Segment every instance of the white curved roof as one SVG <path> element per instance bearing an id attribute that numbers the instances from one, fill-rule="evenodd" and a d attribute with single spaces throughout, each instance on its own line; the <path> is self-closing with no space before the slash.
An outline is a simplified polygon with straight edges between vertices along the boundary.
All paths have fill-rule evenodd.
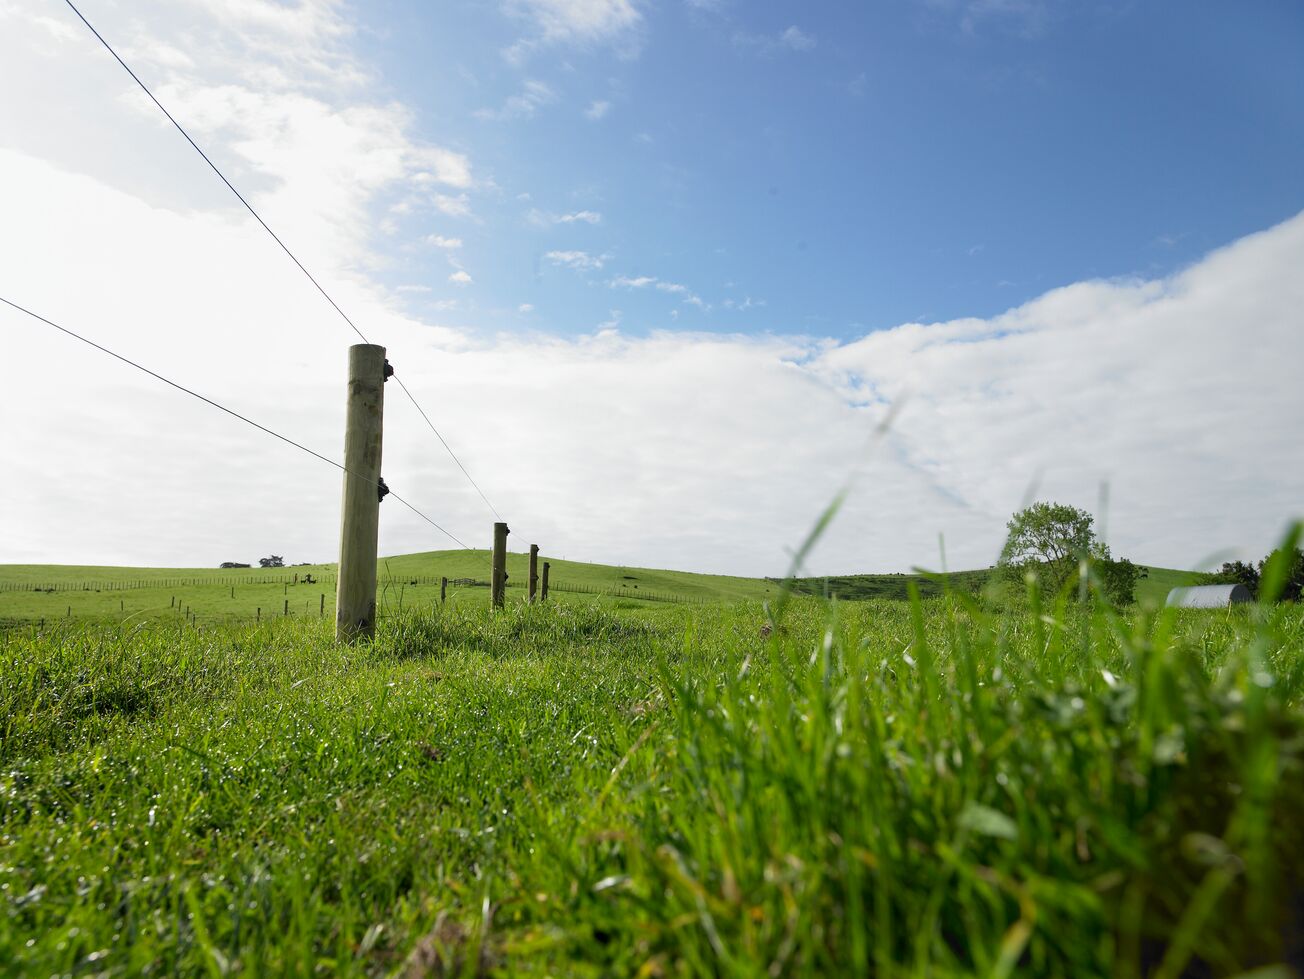
<path id="1" fill-rule="evenodd" d="M 1248 588 L 1242 584 L 1222 584 L 1175 588 L 1170 591 L 1165 604 L 1170 607 L 1193 608 L 1222 608 L 1234 604 L 1250 602 L 1254 599 Z"/>

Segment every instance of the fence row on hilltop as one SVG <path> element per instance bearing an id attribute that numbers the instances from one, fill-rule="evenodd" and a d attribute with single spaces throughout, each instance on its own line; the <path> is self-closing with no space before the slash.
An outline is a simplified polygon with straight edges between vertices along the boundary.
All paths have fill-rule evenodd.
<path id="1" fill-rule="evenodd" d="M 0 592 L 72 593 L 87 592 L 99 593 L 138 590 L 214 586 L 227 587 L 281 585 L 289 587 L 308 586 L 313 587 L 334 586 L 337 578 L 333 573 L 316 576 L 261 576 L 257 578 L 227 576 L 136 579 L 121 581 L 88 581 L 39 583 L 25 582 L 0 582 Z M 553 581 L 549 585 L 550 591 L 599 596 L 631 598 L 664 603 L 693 604 L 699 600 L 685 596 L 628 586 L 604 587 Z M 491 581 L 472 578 L 447 578 L 429 575 L 415 575 L 378 579 L 378 590 L 424 585 L 439 586 L 445 579 L 448 585 L 458 587 L 491 587 Z M 526 582 L 508 580 L 504 586 L 509 589 L 526 588 Z"/>

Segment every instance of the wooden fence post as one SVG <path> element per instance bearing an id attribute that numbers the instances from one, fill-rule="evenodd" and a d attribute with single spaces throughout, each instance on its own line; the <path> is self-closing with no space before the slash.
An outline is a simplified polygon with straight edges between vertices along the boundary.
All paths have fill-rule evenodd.
<path id="1" fill-rule="evenodd" d="M 260 623 L 261 619 L 261 606 L 256 609 L 256 623 Z"/>
<path id="2" fill-rule="evenodd" d="M 440 605 L 444 604 L 446 600 L 446 594 L 448 579 L 446 576 L 441 578 L 440 595 Z"/>
<path id="3" fill-rule="evenodd" d="M 491 601 L 493 607 L 502 607 L 504 603 L 504 597 L 507 578 L 506 565 L 506 540 L 510 532 L 506 522 L 495 522 L 494 530 L 492 558 Z"/>
<path id="4" fill-rule="evenodd" d="M 319 616 L 324 617 L 324 603 L 325 597 L 324 593 L 320 595 L 319 612 Z"/>
<path id="5" fill-rule="evenodd" d="M 549 593 L 549 579 L 550 563 L 546 561 L 543 564 L 541 588 L 541 601 L 546 601 Z"/>
<path id="6" fill-rule="evenodd" d="M 336 639 L 343 642 L 374 636 L 376 606 L 378 522 L 379 516 L 383 422 L 383 390 L 386 374 L 385 347 L 359 343 L 350 347 L 344 462 L 345 469 L 342 508 L 340 556 L 337 584 Z"/>
<path id="7" fill-rule="evenodd" d="M 536 600 L 536 596 L 538 581 L 538 555 L 539 549 L 537 544 L 530 545 L 529 560 L 528 601 L 532 605 Z"/>

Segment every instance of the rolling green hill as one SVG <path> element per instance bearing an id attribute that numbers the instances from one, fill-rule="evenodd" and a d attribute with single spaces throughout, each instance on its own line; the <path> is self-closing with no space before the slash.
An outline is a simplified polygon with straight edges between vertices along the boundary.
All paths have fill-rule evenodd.
<path id="1" fill-rule="evenodd" d="M 908 585 L 913 582 L 922 597 L 935 597 L 944 593 L 943 585 L 932 575 L 896 573 L 800 578 L 795 589 L 801 593 L 818 596 L 828 595 L 842 600 L 903 599 L 908 598 Z M 1161 605 L 1172 588 L 1197 583 L 1199 575 L 1195 572 L 1146 566 L 1136 588 L 1136 600 L 1142 604 Z M 954 572 L 944 576 L 952 589 L 975 594 L 987 587 L 993 578 L 994 568 Z"/>
<path id="2" fill-rule="evenodd" d="M 190 613 L 204 622 L 269 617 L 324 617 L 333 615 L 335 567 L 332 563 L 271 569 L 185 569 L 42 565 L 0 565 L 0 620 L 36 621 L 70 617 L 107 619 L 177 617 Z M 544 557 L 550 564 L 551 597 L 562 602 L 587 601 L 636 608 L 668 603 L 724 603 L 771 598 L 779 593 L 780 580 L 750 578 L 565 561 Z M 379 601 L 382 613 L 438 602 L 440 578 L 449 578 L 448 599 L 461 604 L 487 604 L 491 554 L 486 550 L 447 550 L 383 557 L 379 569 Z M 866 574 L 798 579 L 797 591 L 812 595 L 828 594 L 843 600 L 906 599 L 911 581 L 925 598 L 942 594 L 938 582 L 920 574 Z M 1136 592 L 1141 602 L 1161 604 L 1171 587 L 1190 582 L 1193 573 L 1149 567 Z M 523 600 L 528 573 L 528 555 L 508 553 L 509 600 Z M 988 569 L 950 573 L 950 586 L 973 593 L 985 587 L 993 572 Z"/>
<path id="3" fill-rule="evenodd" d="M 185 569 L 42 565 L 0 565 L 0 620 L 38 621 L 65 618 L 158 618 L 192 613 L 202 622 L 286 616 L 304 618 L 333 616 L 335 564 L 319 564 L 270 569 Z M 766 580 L 592 564 L 543 558 L 550 566 L 551 597 L 562 602 L 586 601 L 645 608 L 667 603 L 721 603 L 764 598 L 777 593 L 778 586 Z M 488 550 L 451 550 L 382 557 L 378 571 L 379 606 L 383 612 L 437 603 L 441 578 L 449 578 L 448 600 L 461 604 L 488 604 L 490 557 Z M 508 599 L 524 600 L 528 575 L 528 554 L 508 553 Z"/>

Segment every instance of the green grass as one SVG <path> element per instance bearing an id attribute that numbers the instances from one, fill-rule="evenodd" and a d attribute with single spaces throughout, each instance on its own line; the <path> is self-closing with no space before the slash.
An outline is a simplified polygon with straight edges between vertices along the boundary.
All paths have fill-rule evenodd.
<path id="1" fill-rule="evenodd" d="M 390 614 L 373 644 L 341 648 L 315 619 L 193 629 L 165 621 L 16 628 L 0 639 L 0 957 L 10 974 L 357 975 L 978 975 L 1131 976 L 1226 975 L 1300 955 L 1297 910 L 1304 887 L 1304 722 L 1304 612 L 1292 606 L 1195 613 L 1060 605 L 993 610 L 959 596 L 920 602 L 778 603 L 772 623 L 759 603 L 622 609 L 592 601 L 494 612 L 469 602 Z"/>
<path id="2" fill-rule="evenodd" d="M 19 586 L 18 590 L 0 590 L 0 623 L 85 618 L 113 621 L 149 619 L 180 620 L 188 608 L 198 622 L 210 624 L 279 617 L 334 619 L 334 564 L 271 569 L 183 569 L 40 565 L 0 565 L 0 585 Z M 552 566 L 550 572 L 555 600 L 566 603 L 599 601 L 614 607 L 645 608 L 668 600 L 689 603 L 774 600 L 781 588 L 774 580 L 571 562 L 544 557 Z M 438 578 L 488 580 L 490 555 L 484 550 L 451 550 L 395 556 L 380 559 L 378 601 L 382 614 L 432 607 L 438 600 Z M 869 574 L 799 579 L 796 591 L 821 598 L 826 593 L 842 600 L 906 599 L 912 582 L 924 597 L 938 597 L 944 588 L 934 580 L 917 574 Z M 1137 587 L 1137 601 L 1161 605 L 1172 587 L 1194 582 L 1194 573 L 1148 567 Z M 523 600 L 528 573 L 527 555 L 508 553 L 509 599 Z M 991 570 L 954 572 L 947 577 L 953 589 L 974 593 L 989 584 Z M 488 589 L 450 584 L 450 599 L 458 604 L 487 605 Z M 270 578 L 288 578 L 285 582 L 257 583 Z M 303 581 L 310 574 L 317 584 Z M 52 586 L 51 592 L 32 590 Z"/>
<path id="3" fill-rule="evenodd" d="M 999 582 L 994 568 L 949 573 L 945 575 L 901 574 L 872 574 L 801 578 L 795 584 L 795 589 L 801 593 L 814 596 L 829 596 L 844 600 L 892 599 L 903 600 L 908 597 L 908 589 L 912 584 L 923 597 L 937 597 L 949 589 L 975 595 L 995 585 L 998 593 L 1018 592 L 1017 588 Z M 1135 596 L 1137 603 L 1154 606 L 1163 605 L 1171 588 L 1199 583 L 1199 573 L 1147 566 L 1142 568 L 1144 576 L 1137 582 Z"/>
<path id="4" fill-rule="evenodd" d="M 22 586 L 14 590 L 0 590 L 0 622 L 93 618 L 103 620 L 180 619 L 188 608 L 199 622 L 209 624 L 287 616 L 299 619 L 334 618 L 334 564 L 267 569 L 154 569 L 45 565 L 0 565 L 0 585 Z M 551 563 L 552 596 L 562 603 L 620 603 L 625 607 L 645 607 L 670 601 L 690 603 L 762 600 L 778 595 L 779 587 L 766 580 L 570 562 L 543 557 Z M 432 607 L 439 599 L 439 578 L 489 580 L 490 553 L 485 550 L 453 550 L 381 558 L 379 569 L 378 604 L 383 614 Z M 528 574 L 528 555 L 508 553 L 509 598 L 523 601 Z M 458 604 L 488 605 L 488 588 L 449 584 L 449 599 Z M 287 578 L 284 582 L 258 583 L 270 578 Z M 304 582 L 310 574 L 317 584 Z"/>

